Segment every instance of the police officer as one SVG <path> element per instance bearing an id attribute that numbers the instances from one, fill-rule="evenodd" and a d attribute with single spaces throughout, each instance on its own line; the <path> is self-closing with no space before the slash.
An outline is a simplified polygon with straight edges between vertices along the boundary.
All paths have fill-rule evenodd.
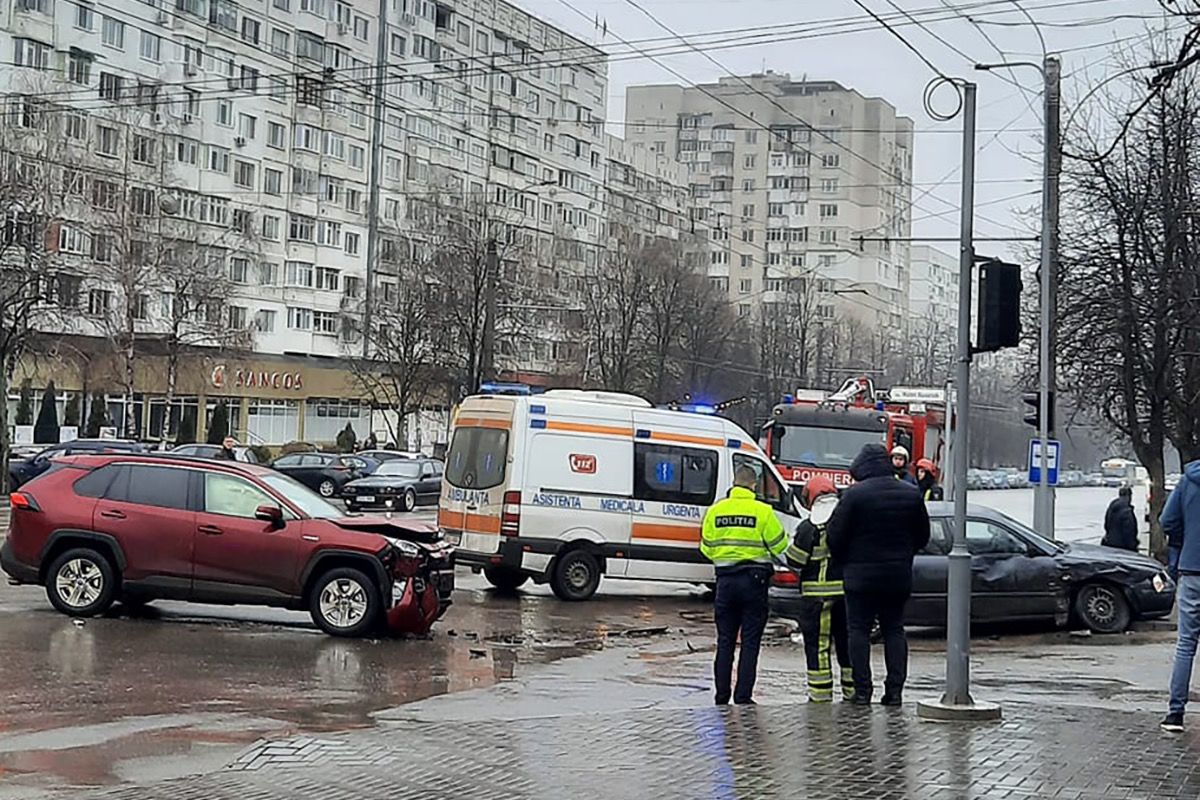
<path id="1" fill-rule="evenodd" d="M 715 699 L 718 705 L 728 704 L 731 698 L 737 704 L 753 704 L 752 696 L 761 641 L 768 617 L 768 586 L 773 573 L 773 563 L 780 560 L 788 545 L 787 537 L 772 508 L 756 498 L 757 473 L 747 465 L 735 469 L 734 484 L 727 497 L 710 507 L 704 519 L 700 547 L 702 554 L 714 564 L 716 576 L 715 619 L 717 631 L 717 647 L 714 667 Z M 736 689 L 731 692 L 734 652 L 740 631 L 741 646 Z"/>
<path id="2" fill-rule="evenodd" d="M 833 700 L 834 675 L 832 670 L 831 649 L 835 650 L 840 670 L 840 682 L 844 699 L 850 700 L 854 693 L 853 675 L 849 658 L 847 624 L 841 568 L 831 560 L 827 543 L 827 524 L 839 501 L 835 484 L 825 476 L 813 476 L 805 485 L 800 498 L 802 504 L 811 514 L 798 528 L 794 540 L 785 553 L 788 564 L 800 570 L 801 594 L 800 625 L 806 656 L 809 702 L 827 703 Z"/>

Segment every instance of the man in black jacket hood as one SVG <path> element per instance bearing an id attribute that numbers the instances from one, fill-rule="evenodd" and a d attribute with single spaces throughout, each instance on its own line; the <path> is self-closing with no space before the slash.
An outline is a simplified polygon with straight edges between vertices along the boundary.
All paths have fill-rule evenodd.
<path id="1" fill-rule="evenodd" d="M 899 705 L 907 671 L 907 643 L 903 625 L 905 605 L 911 593 L 913 556 L 929 543 L 930 529 L 927 511 L 916 486 L 896 479 L 889 453 L 882 444 L 866 444 L 849 470 L 856 483 L 845 490 L 827 527 L 828 547 L 835 562 L 842 564 L 849 633 L 849 647 L 855 685 L 854 703 L 869 704 L 873 691 L 870 658 L 870 631 L 877 618 L 883 634 L 887 669 L 883 705 Z"/>

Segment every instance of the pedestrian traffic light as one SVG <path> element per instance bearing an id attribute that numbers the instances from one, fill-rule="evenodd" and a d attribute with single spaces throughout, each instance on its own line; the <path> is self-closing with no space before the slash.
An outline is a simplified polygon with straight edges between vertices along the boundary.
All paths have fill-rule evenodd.
<path id="1" fill-rule="evenodd" d="M 1041 419 L 1040 410 L 1040 392 L 1030 392 L 1024 394 L 1022 398 L 1024 403 L 1031 408 L 1024 414 L 1024 422 L 1033 427 L 1040 430 Z M 1054 415 L 1055 403 L 1054 392 L 1049 392 L 1049 410 L 1047 430 L 1051 432 L 1055 431 L 1054 422 Z"/>
<path id="2" fill-rule="evenodd" d="M 1021 334 L 1020 303 L 1022 284 L 1019 265 L 991 260 L 981 262 L 979 280 L 978 331 L 975 352 L 985 353 L 1018 346 Z"/>

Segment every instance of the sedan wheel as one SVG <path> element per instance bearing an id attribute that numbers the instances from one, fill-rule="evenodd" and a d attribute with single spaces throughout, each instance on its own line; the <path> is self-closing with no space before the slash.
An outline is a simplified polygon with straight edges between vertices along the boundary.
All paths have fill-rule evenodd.
<path id="1" fill-rule="evenodd" d="M 1128 602 L 1118 587 L 1102 583 L 1094 583 L 1083 586 L 1079 591 L 1075 600 L 1075 612 L 1080 621 L 1091 631 L 1105 634 L 1120 633 L 1127 629 L 1131 620 L 1131 612 Z"/>
<path id="2" fill-rule="evenodd" d="M 377 587 L 363 572 L 352 568 L 340 568 L 332 570 L 321 577 L 315 586 L 310 601 L 310 611 L 314 622 L 327 633 L 338 636 L 359 636 L 373 628 L 378 617 L 381 603 Z"/>
<path id="3" fill-rule="evenodd" d="M 416 502 L 415 492 L 410 488 L 405 490 L 402 500 L 402 510 L 406 512 L 410 512 L 415 508 Z"/>
<path id="4" fill-rule="evenodd" d="M 327 498 L 332 497 L 335 493 L 336 487 L 333 481 L 325 478 L 318 486 L 318 491 L 320 495 Z"/>

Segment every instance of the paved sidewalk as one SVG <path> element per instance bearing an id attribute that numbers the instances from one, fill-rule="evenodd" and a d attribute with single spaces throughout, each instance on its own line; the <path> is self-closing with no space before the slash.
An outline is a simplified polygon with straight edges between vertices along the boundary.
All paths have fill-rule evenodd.
<path id="1" fill-rule="evenodd" d="M 241 800 L 375 798 L 725 798 L 802 797 L 812 800 L 891 800 L 1042 799 L 1089 800 L 1135 798 L 1162 800 L 1200 797 L 1200 735 L 1162 735 L 1149 715 L 1087 709 L 1048 709 L 1014 703 L 1006 708 L 1007 722 L 990 725 L 947 725 L 918 721 L 912 708 L 897 711 L 836 706 L 784 705 L 718 709 L 713 707 L 573 714 L 541 718 L 397 724 L 366 732 L 258 743 L 225 769 L 212 775 L 74 796 L 94 798 Z"/>

